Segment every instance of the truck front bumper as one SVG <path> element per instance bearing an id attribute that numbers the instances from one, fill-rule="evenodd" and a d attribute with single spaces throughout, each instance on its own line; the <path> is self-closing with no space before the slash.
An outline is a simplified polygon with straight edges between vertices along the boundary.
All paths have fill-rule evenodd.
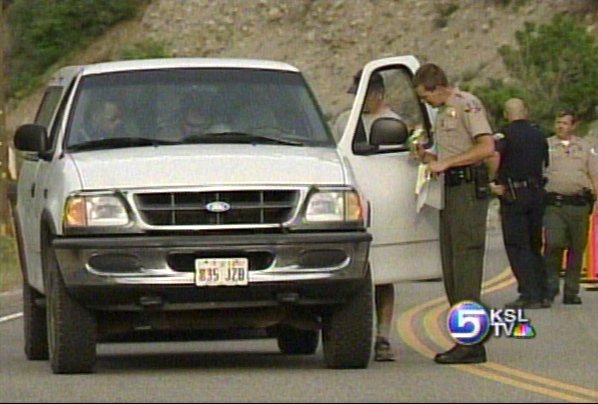
<path id="1" fill-rule="evenodd" d="M 103 310 L 140 310 L 155 304 L 163 310 L 181 310 L 260 307 L 290 303 L 308 305 L 317 305 L 341 302 L 362 284 L 366 273 L 371 235 L 365 232 L 337 232 L 331 233 L 228 235 L 199 236 L 195 235 L 80 237 L 60 237 L 52 240 L 61 273 L 67 288 L 73 297 L 88 307 Z M 195 287 L 195 260 L 200 258 L 248 258 L 249 268 L 247 286 Z"/>

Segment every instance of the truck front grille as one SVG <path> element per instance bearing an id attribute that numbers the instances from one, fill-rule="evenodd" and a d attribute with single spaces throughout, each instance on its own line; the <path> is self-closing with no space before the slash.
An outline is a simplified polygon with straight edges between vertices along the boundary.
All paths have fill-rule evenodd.
<path id="1" fill-rule="evenodd" d="M 298 190 L 236 190 L 228 191 L 138 193 L 134 195 L 135 204 L 141 218 L 148 226 L 217 226 L 240 225 L 279 225 L 291 219 L 298 202 L 300 194 Z"/>

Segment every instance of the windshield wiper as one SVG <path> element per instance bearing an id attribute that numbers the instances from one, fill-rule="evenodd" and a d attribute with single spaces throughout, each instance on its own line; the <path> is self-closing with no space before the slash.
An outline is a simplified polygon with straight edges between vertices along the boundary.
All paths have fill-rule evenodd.
<path id="1" fill-rule="evenodd" d="M 148 146 L 171 145 L 182 143 L 178 141 L 172 141 L 162 140 L 140 137 L 120 137 L 118 138 L 111 138 L 89 141 L 73 145 L 67 147 L 67 151 L 77 151 L 88 150 L 105 149 L 129 147 Z"/>
<path id="2" fill-rule="evenodd" d="M 260 135 L 242 132 L 216 132 L 211 133 L 192 135 L 184 139 L 184 143 L 272 143 L 295 146 L 305 146 L 304 142 L 286 137 L 276 137 Z"/>

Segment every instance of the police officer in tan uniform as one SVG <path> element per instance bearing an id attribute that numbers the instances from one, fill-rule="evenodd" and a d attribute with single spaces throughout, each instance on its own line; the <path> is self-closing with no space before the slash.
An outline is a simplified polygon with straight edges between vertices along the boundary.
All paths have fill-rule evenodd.
<path id="1" fill-rule="evenodd" d="M 563 304 L 582 304 L 579 294 L 579 283 L 584 251 L 587 243 L 589 227 L 589 216 L 595 204 L 595 198 L 598 188 L 598 154 L 589 142 L 574 135 L 577 118 L 573 111 L 561 111 L 557 116 L 555 123 L 556 135 L 548 139 L 550 164 L 546 172 L 547 182 L 546 212 L 544 216 L 545 238 L 544 256 L 550 291 L 553 299 L 559 292 L 559 273 L 562 266 L 564 249 L 568 249 L 563 295 Z"/>
<path id="2" fill-rule="evenodd" d="M 418 154 L 423 161 L 429 163 L 429 170 L 436 174 L 445 173 L 445 205 L 440 215 L 440 237 L 444 285 L 450 306 L 464 300 L 480 301 L 485 245 L 486 219 L 488 204 L 488 174 L 483 161 L 494 154 L 494 142 L 491 129 L 481 102 L 473 95 L 450 86 L 443 70 L 433 64 L 424 64 L 417 71 L 414 78 L 414 85 L 419 98 L 439 110 L 435 124 L 435 155 L 419 149 Z M 448 351 L 437 355 L 434 359 L 437 363 L 447 364 L 464 363 L 480 363 L 486 361 L 486 353 L 483 344 L 474 345 L 456 345 Z"/>

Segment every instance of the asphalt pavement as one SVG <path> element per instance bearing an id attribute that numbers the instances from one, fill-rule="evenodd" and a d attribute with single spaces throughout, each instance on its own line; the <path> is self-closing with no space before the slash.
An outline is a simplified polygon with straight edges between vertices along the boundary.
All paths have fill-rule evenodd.
<path id="1" fill-rule="evenodd" d="M 488 362 L 480 365 L 437 365 L 431 359 L 434 354 L 451 346 L 452 342 L 446 330 L 447 305 L 441 281 L 433 281 L 398 284 L 396 291 L 395 327 L 391 338 L 399 359 L 391 363 L 372 362 L 365 370 L 331 370 L 324 367 L 321 345 L 315 355 L 301 356 L 281 355 L 273 339 L 156 343 L 98 344 L 98 357 L 95 373 L 87 375 L 53 375 L 47 361 L 27 361 L 24 357 L 20 291 L 0 294 L 0 401 L 8 402 L 330 402 L 598 402 L 598 379 L 596 370 L 598 357 L 598 292 L 582 289 L 583 305 L 566 307 L 557 299 L 552 308 L 524 311 L 537 333 L 534 339 L 491 338 L 487 344 Z M 498 225 L 492 221 L 488 233 L 483 299 L 491 307 L 500 308 L 517 296 L 515 283 L 509 270 Z"/>

